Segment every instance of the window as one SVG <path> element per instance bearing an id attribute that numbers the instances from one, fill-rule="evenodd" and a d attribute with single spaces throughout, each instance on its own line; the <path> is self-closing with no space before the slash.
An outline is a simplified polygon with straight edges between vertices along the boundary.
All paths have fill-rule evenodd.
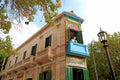
<path id="1" fill-rule="evenodd" d="M 66 80 L 90 80 L 89 77 L 89 71 L 87 69 L 74 67 L 67 67 L 66 70 Z"/>
<path id="2" fill-rule="evenodd" d="M 23 55 L 23 59 L 25 59 L 27 51 L 25 51 Z"/>
<path id="3" fill-rule="evenodd" d="M 18 57 L 15 58 L 15 63 L 17 63 Z"/>
<path id="4" fill-rule="evenodd" d="M 37 44 L 33 46 L 32 47 L 31 55 L 35 56 L 36 54 Z"/>
<path id="5" fill-rule="evenodd" d="M 71 29 L 70 30 L 70 36 L 69 34 L 70 38 L 70 41 L 73 37 L 74 36 L 75 36 L 78 43 L 84 44 L 83 43 L 82 31 L 75 31 Z"/>
<path id="6" fill-rule="evenodd" d="M 32 80 L 32 78 L 27 78 L 29 79 L 25 79 L 28 80 Z"/>
<path id="7" fill-rule="evenodd" d="M 50 34 L 50 36 L 46 38 L 45 43 L 45 48 L 49 46 L 51 46 L 52 36 Z"/>
<path id="8" fill-rule="evenodd" d="M 39 80 L 52 80 L 52 78 L 51 71 L 46 71 L 42 73 L 40 73 L 39 78 Z"/>

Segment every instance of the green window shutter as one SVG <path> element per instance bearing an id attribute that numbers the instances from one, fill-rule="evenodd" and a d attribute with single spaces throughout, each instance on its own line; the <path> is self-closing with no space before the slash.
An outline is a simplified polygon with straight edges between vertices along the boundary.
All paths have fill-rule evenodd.
<path id="1" fill-rule="evenodd" d="M 31 55 L 35 56 L 36 55 L 37 43 L 36 45 L 32 47 Z"/>
<path id="2" fill-rule="evenodd" d="M 50 34 L 49 41 L 49 46 L 51 46 L 52 38 L 52 36 Z"/>
<path id="3" fill-rule="evenodd" d="M 15 62 L 16 63 L 17 63 L 18 57 L 16 57 Z"/>
<path id="4" fill-rule="evenodd" d="M 66 80 L 73 80 L 73 74 L 72 76 L 73 71 L 72 73 L 72 68 L 70 67 L 66 67 Z"/>
<path id="5" fill-rule="evenodd" d="M 84 76 L 84 80 L 90 80 L 89 77 L 89 71 L 87 69 L 83 69 Z"/>
<path id="6" fill-rule="evenodd" d="M 51 71 L 48 71 L 48 79 L 51 80 L 52 80 L 52 75 Z"/>
<path id="7" fill-rule="evenodd" d="M 39 80 L 42 80 L 43 74 L 44 73 L 40 73 L 39 76 Z"/>
<path id="8" fill-rule="evenodd" d="M 52 35 L 51 35 L 45 39 L 45 48 L 48 48 L 46 47 L 51 46 L 52 42 Z"/>
<path id="9" fill-rule="evenodd" d="M 76 36 L 77 38 L 78 43 L 84 44 L 83 43 L 82 31 L 78 31 Z"/>
<path id="10" fill-rule="evenodd" d="M 25 59 L 26 55 L 26 51 L 27 52 L 26 50 L 23 55 L 23 59 Z"/>
<path id="11" fill-rule="evenodd" d="M 69 34 L 68 33 L 69 31 L 66 25 L 66 42 L 70 41 L 69 40 L 68 38 Z"/>

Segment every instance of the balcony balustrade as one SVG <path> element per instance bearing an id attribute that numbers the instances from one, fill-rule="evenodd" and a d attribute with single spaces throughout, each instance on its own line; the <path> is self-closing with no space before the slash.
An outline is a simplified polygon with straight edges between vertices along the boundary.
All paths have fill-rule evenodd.
<path id="1" fill-rule="evenodd" d="M 13 65 L 8 68 L 7 68 L 4 70 L 0 72 L 0 75 L 3 75 L 7 73 L 9 74 L 9 73 L 18 71 L 22 69 L 27 69 L 25 68 L 31 67 L 37 64 L 36 63 L 34 60 L 35 60 L 35 56 L 31 56 L 27 58 L 21 61 L 20 61 Z"/>
<path id="2" fill-rule="evenodd" d="M 71 41 L 67 43 L 67 47 L 66 54 L 75 56 L 84 57 L 88 57 L 89 56 L 88 47 L 86 45 L 75 42 Z"/>
<path id="3" fill-rule="evenodd" d="M 43 64 L 41 63 L 45 63 L 53 60 L 53 56 L 51 47 L 50 46 L 48 47 L 43 50 L 39 52 L 38 53 L 36 56 L 35 62 L 36 60 L 37 62 Z"/>

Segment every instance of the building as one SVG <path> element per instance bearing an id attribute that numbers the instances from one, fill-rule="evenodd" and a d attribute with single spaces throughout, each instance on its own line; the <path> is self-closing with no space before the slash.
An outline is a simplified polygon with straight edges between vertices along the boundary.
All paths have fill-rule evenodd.
<path id="1" fill-rule="evenodd" d="M 5 67 L 5 69 L 0 72 L 1 79 L 4 80 L 89 80 L 89 75 L 86 63 L 86 57 L 90 56 L 89 55 L 88 48 L 87 46 L 83 44 L 82 31 L 81 25 L 83 21 L 83 19 L 77 16 L 73 11 L 69 12 L 66 12 L 64 11 L 54 19 L 55 24 L 56 25 L 52 26 L 48 24 L 46 25 L 41 29 L 25 42 L 20 46 L 16 49 L 17 53 L 16 55 L 12 55 L 8 57 Z M 73 36 L 75 36 L 77 41 L 77 42 L 72 41 Z"/>

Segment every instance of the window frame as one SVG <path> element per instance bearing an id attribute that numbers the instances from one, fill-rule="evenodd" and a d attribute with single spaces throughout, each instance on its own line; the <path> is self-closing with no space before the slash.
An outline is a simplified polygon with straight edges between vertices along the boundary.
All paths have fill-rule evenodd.
<path id="1" fill-rule="evenodd" d="M 37 45 L 36 43 L 33 47 L 32 45 L 31 55 L 35 56 L 36 54 L 37 49 Z"/>
<path id="2" fill-rule="evenodd" d="M 24 53 L 22 59 L 25 59 L 26 57 L 26 55 L 27 51 L 24 51 Z"/>
<path id="3" fill-rule="evenodd" d="M 15 57 L 15 65 L 17 63 L 18 57 Z"/>
<path id="4" fill-rule="evenodd" d="M 52 80 L 52 71 L 50 70 L 46 71 L 45 71 L 39 74 L 39 80 L 46 80 L 46 77 L 47 77 L 47 80 Z M 46 76 L 46 75 L 47 75 L 47 76 Z"/>
<path id="5" fill-rule="evenodd" d="M 45 40 L 45 48 L 46 48 L 52 45 L 52 35 L 48 36 Z"/>

